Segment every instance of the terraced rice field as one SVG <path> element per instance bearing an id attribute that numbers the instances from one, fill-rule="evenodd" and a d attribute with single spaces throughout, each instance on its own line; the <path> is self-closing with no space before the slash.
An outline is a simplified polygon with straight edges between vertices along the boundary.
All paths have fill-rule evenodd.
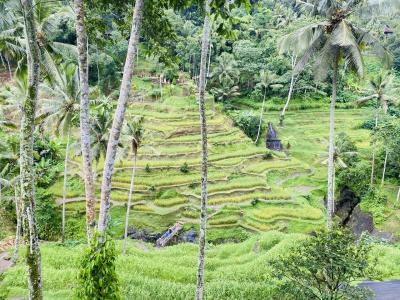
<path id="1" fill-rule="evenodd" d="M 214 111 L 210 98 L 208 103 L 209 189 L 209 226 L 211 233 L 222 228 L 230 229 L 223 234 L 235 236 L 237 232 L 264 231 L 274 229 L 301 232 L 313 230 L 324 224 L 323 198 L 325 190 L 326 166 L 321 164 L 327 152 L 328 118 L 328 111 L 311 111 L 291 112 L 287 114 L 285 127 L 277 129 L 285 147 L 289 143 L 290 147 L 286 152 L 274 153 L 271 159 L 265 159 L 264 155 L 268 152 L 263 141 L 258 147 L 241 131 L 232 125 L 232 121 L 217 107 Z M 189 83 L 185 85 L 170 87 L 163 100 L 146 98 L 144 102 L 132 102 L 128 109 L 127 120 L 138 114 L 145 117 L 145 139 L 138 153 L 136 183 L 130 225 L 138 227 L 148 227 L 155 231 L 161 231 L 179 220 L 184 221 L 186 228 L 197 226 L 200 200 L 200 171 L 201 143 L 197 101 L 194 96 L 185 96 L 188 90 L 193 90 Z M 132 163 L 130 154 L 124 154 L 116 164 L 112 187 L 112 214 L 117 233 L 121 233 L 124 210 L 128 197 Z M 337 125 L 337 132 L 345 131 L 363 147 L 368 146 L 369 132 L 358 128 L 362 121 L 372 113 L 365 110 L 338 110 L 336 115 Z M 71 217 L 84 210 L 84 193 L 82 185 L 68 189 L 68 211 Z M 71 174 L 82 174 L 80 157 L 73 157 Z M 265 112 L 265 120 L 277 123 L 278 113 Z M 55 194 L 61 198 L 62 183 L 60 179 L 52 189 Z M 103 161 L 99 162 L 97 172 L 97 192 L 98 196 Z M 135 86 L 151 88 L 136 78 Z M 186 163 L 189 171 L 185 174 L 181 169 Z"/>

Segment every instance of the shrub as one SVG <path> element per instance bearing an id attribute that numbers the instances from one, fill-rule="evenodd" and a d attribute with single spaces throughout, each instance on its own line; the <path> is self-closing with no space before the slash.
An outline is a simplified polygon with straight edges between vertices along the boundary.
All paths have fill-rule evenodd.
<path id="1" fill-rule="evenodd" d="M 268 152 L 264 154 L 263 153 L 262 159 L 265 160 L 272 160 L 273 158 L 273 157 L 272 153 Z"/>
<path id="2" fill-rule="evenodd" d="M 37 227 L 39 239 L 46 240 L 56 240 L 60 233 L 60 228 L 61 218 L 58 207 L 55 203 L 54 198 L 50 193 L 43 189 L 38 189 L 36 195 L 36 199 L 37 203 L 36 208 L 36 217 Z"/>
<path id="3" fill-rule="evenodd" d="M 149 164 L 146 164 L 145 168 L 145 172 L 148 173 L 152 172 L 151 171 Z"/>
<path id="4" fill-rule="evenodd" d="M 80 266 L 80 271 L 78 276 L 79 286 L 77 292 L 78 298 L 85 300 L 92 300 L 96 299 L 101 300 L 114 300 L 121 299 L 119 283 L 116 272 L 115 264 L 116 258 L 116 252 L 115 245 L 111 238 L 106 233 L 103 237 L 98 232 L 94 234 L 89 246 L 84 253 Z"/>
<path id="5" fill-rule="evenodd" d="M 187 174 L 189 171 L 189 167 L 187 163 L 186 162 L 180 167 L 180 171 L 185 174 Z"/>
<path id="6" fill-rule="evenodd" d="M 254 140 L 256 138 L 258 130 L 259 122 L 259 116 L 258 116 L 252 112 L 248 111 L 243 111 L 245 112 L 242 112 L 237 115 L 233 115 L 234 121 L 235 126 L 239 127 L 247 136 Z"/>
<path id="7" fill-rule="evenodd" d="M 286 255 L 272 261 L 273 272 L 273 276 L 280 278 L 282 286 L 278 291 L 281 295 L 280 299 L 369 299 L 370 294 L 367 290 L 354 285 L 354 281 L 366 278 L 370 275 L 370 266 L 368 260 L 367 261 L 371 248 L 370 244 L 363 238 L 356 243 L 355 237 L 348 231 L 341 229 L 334 229 L 329 231 L 317 233 L 315 237 L 310 238 L 302 242 L 299 246 L 295 247 Z"/>

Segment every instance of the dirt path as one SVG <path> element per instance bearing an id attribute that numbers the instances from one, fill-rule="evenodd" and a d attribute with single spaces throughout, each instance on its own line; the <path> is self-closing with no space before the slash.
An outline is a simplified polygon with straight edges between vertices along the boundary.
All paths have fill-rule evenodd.
<path id="1" fill-rule="evenodd" d="M 367 287 L 371 289 L 374 293 L 376 298 L 374 299 L 379 300 L 395 300 L 400 299 L 400 280 L 395 280 L 397 281 L 377 282 L 364 282 L 359 286 Z"/>

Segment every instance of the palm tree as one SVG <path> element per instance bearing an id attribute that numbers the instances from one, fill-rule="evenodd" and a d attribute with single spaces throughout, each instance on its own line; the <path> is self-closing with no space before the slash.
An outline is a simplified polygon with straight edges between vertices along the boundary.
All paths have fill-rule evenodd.
<path id="1" fill-rule="evenodd" d="M 21 0 L 21 7 L 23 14 L 26 39 L 26 52 L 28 59 L 28 92 L 25 97 L 22 104 L 21 134 L 20 139 L 21 146 L 20 165 L 21 198 L 23 205 L 23 213 L 25 217 L 24 224 L 24 229 L 27 247 L 26 252 L 28 271 L 29 298 L 33 300 L 43 300 L 41 268 L 41 257 L 38 238 L 38 234 L 35 221 L 35 178 L 33 154 L 33 138 L 35 123 L 35 111 L 37 100 L 39 87 L 40 67 L 40 50 L 37 38 L 37 32 L 32 0 Z"/>
<path id="2" fill-rule="evenodd" d="M 216 66 L 213 70 L 211 75 L 209 75 L 220 83 L 224 82 L 232 86 L 237 80 L 239 75 L 239 71 L 237 68 L 237 63 L 234 58 L 233 55 L 226 52 L 223 52 L 218 58 L 218 62 Z"/>
<path id="3" fill-rule="evenodd" d="M 97 172 L 99 160 L 106 155 L 110 128 L 111 128 L 113 122 L 111 108 L 105 105 L 108 102 L 104 102 L 96 106 L 95 111 L 91 118 L 91 141 L 90 145 L 93 157 L 96 163 L 94 174 Z M 96 176 L 94 175 L 94 180 L 96 180 Z"/>
<path id="4" fill-rule="evenodd" d="M 346 60 L 350 69 L 355 71 L 359 77 L 363 77 L 363 60 L 361 52 L 361 46 L 366 44 L 375 46 L 373 48 L 378 56 L 388 61 L 388 55 L 384 48 L 380 45 L 378 40 L 372 37 L 369 33 L 358 27 L 350 21 L 349 17 L 357 7 L 360 1 L 343 1 L 334 0 L 330 1 L 322 1 L 313 7 L 320 15 L 326 16 L 326 21 L 316 23 L 302 28 L 287 36 L 282 40 L 281 47 L 287 51 L 292 50 L 294 44 L 300 49 L 306 49 L 296 65 L 295 69 L 295 73 L 299 73 L 309 61 L 315 58 L 314 64 L 316 77 L 320 79 L 325 79 L 328 75 L 328 70 L 333 70 L 332 77 L 332 92 L 330 108 L 329 135 L 328 181 L 327 214 L 327 226 L 331 229 L 333 220 L 334 194 L 334 120 L 337 89 L 338 68 L 342 57 Z"/>
<path id="5" fill-rule="evenodd" d="M 201 56 L 199 82 L 199 96 L 198 96 L 200 120 L 201 131 L 202 151 L 201 174 L 201 197 L 200 220 L 199 249 L 198 262 L 196 289 L 196 299 L 200 300 L 204 299 L 204 279 L 205 257 L 206 228 L 207 218 L 207 187 L 208 165 L 207 129 L 206 120 L 205 95 L 206 73 L 208 49 L 210 38 L 210 6 L 211 0 L 206 0 L 204 4 L 204 9 L 205 13 L 203 29 Z M 222 72 L 220 74 L 222 78 L 228 74 Z"/>
<path id="6" fill-rule="evenodd" d="M 261 128 L 264 110 L 266 95 L 267 90 L 268 90 L 276 79 L 277 76 L 271 72 L 263 70 L 262 69 L 259 76 L 260 80 L 259 84 L 264 91 L 263 96 L 263 101 L 261 109 L 260 116 L 259 124 L 256 138 L 255 143 L 256 145 L 258 142 L 261 131 Z"/>
<path id="7" fill-rule="evenodd" d="M 142 141 L 144 130 L 143 124 L 143 120 L 144 120 L 142 116 L 139 116 L 135 118 L 134 117 L 133 121 L 127 124 L 127 135 L 131 138 L 131 142 L 133 161 L 132 174 L 130 186 L 127 206 L 125 222 L 124 240 L 123 247 L 123 255 L 127 254 L 126 253 L 126 243 L 128 230 L 128 226 L 130 210 L 135 181 L 137 155 L 137 153 Z"/>
<path id="8" fill-rule="evenodd" d="M 100 208 L 98 228 L 103 235 L 107 229 L 109 218 L 110 201 L 112 173 L 113 171 L 121 131 L 123 124 L 129 94 L 131 88 L 134 64 L 134 63 L 139 41 L 139 32 L 142 21 L 144 2 L 143 0 L 136 0 L 132 22 L 131 32 L 129 40 L 128 50 L 121 84 L 118 102 L 113 121 L 107 148 L 107 152 L 103 172 L 103 177 L 101 189 L 101 204 Z"/>
<path id="9" fill-rule="evenodd" d="M 386 115 L 388 111 L 389 103 L 396 103 L 392 97 L 388 97 L 389 92 L 391 88 L 391 84 L 393 79 L 387 72 L 381 72 L 376 76 L 372 77 L 369 81 L 370 85 L 372 89 L 372 94 L 368 96 L 361 98 L 357 100 L 357 104 L 360 105 L 366 104 L 372 100 L 376 100 L 375 126 L 375 130 L 378 125 L 378 111 L 380 107 L 385 115 Z M 373 185 L 375 169 L 375 151 L 376 146 L 374 140 L 372 148 L 372 155 L 370 183 L 371 187 Z M 385 176 L 388 153 L 387 148 L 385 151 L 385 159 L 382 177 L 381 184 L 383 186 Z M 394 93 L 393 89 L 391 92 Z"/>
<path id="10" fill-rule="evenodd" d="M 213 87 L 210 91 L 213 95 L 215 99 L 219 101 L 224 102 L 229 99 L 240 95 L 239 88 L 237 85 L 231 85 L 233 84 L 231 80 L 225 78 L 221 81 L 220 81 L 217 87 Z"/>
<path id="11" fill-rule="evenodd" d="M 87 235 L 88 241 L 90 241 L 95 225 L 96 216 L 95 203 L 96 205 L 95 192 L 92 165 L 92 155 L 90 146 L 91 144 L 90 132 L 91 128 L 90 123 L 90 107 L 89 94 L 88 71 L 88 55 L 87 51 L 88 47 L 88 43 L 85 25 L 85 21 L 84 0 L 74 0 L 74 5 L 76 16 L 75 23 L 77 38 L 77 45 L 79 68 L 80 90 L 80 126 L 81 148 L 83 159 L 83 165 L 85 186 L 86 204 L 86 217 Z"/>
<path id="12" fill-rule="evenodd" d="M 69 64 L 58 67 L 53 71 L 57 72 L 57 77 L 52 79 L 48 85 L 43 85 L 43 90 L 47 93 L 42 110 L 42 116 L 47 118 L 46 122 L 50 124 L 55 124 L 55 130 L 58 135 L 61 127 L 63 134 L 67 136 L 67 139 L 65 151 L 64 172 L 63 192 L 62 213 L 62 232 L 61 239 L 63 244 L 65 240 L 65 207 L 67 192 L 68 167 L 71 129 L 78 116 L 80 91 L 79 90 L 79 83 L 77 69 L 74 64 Z"/>

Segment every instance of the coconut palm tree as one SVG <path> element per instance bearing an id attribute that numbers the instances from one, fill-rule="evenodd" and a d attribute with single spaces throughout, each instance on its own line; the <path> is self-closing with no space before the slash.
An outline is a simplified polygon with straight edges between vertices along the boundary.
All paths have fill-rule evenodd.
<path id="1" fill-rule="evenodd" d="M 45 93 L 43 106 L 41 110 L 41 114 L 47 124 L 54 125 L 56 134 L 60 134 L 60 127 L 63 134 L 67 136 L 66 148 L 65 149 L 64 172 L 63 190 L 62 213 L 62 229 L 61 240 L 63 244 L 65 240 L 65 206 L 67 193 L 68 173 L 69 152 L 70 146 L 71 130 L 78 117 L 80 93 L 78 75 L 76 66 L 73 64 L 67 64 L 56 68 L 53 72 L 57 73 L 57 77 L 49 80 L 49 83 L 42 85 L 42 89 Z"/>
<path id="2" fill-rule="evenodd" d="M 378 112 L 380 108 L 386 116 L 388 110 L 389 104 L 397 104 L 393 96 L 392 96 L 395 92 L 391 84 L 393 81 L 393 77 L 389 73 L 385 72 L 381 72 L 377 75 L 372 77 L 369 81 L 371 87 L 370 91 L 372 94 L 368 96 L 359 99 L 355 102 L 359 105 L 363 105 L 374 100 L 376 101 L 375 126 L 375 130 L 378 125 Z M 372 147 L 372 157 L 371 168 L 370 185 L 372 186 L 374 180 L 375 166 L 375 158 L 376 146 L 374 140 Z M 388 152 L 386 148 L 385 153 L 385 159 L 382 177 L 381 184 L 383 185 L 385 176 L 386 166 L 388 156 Z"/>
<path id="3" fill-rule="evenodd" d="M 116 110 L 114 115 L 108 143 L 107 150 L 103 172 L 103 177 L 101 189 L 101 203 L 100 208 L 98 228 L 103 235 L 107 229 L 109 218 L 110 200 L 112 172 L 113 172 L 115 160 L 119 143 L 120 134 L 122 129 L 127 103 L 132 82 L 134 63 L 139 41 L 139 31 L 141 26 L 143 13 L 144 4 L 144 0 L 136 0 L 134 10 L 132 21 L 131 31 L 126 59 L 124 67 L 123 77 L 121 83 L 120 92 Z"/>
<path id="4" fill-rule="evenodd" d="M 259 124 L 257 134 L 255 141 L 255 144 L 259 143 L 258 142 L 261 131 L 261 128 L 264 110 L 266 97 L 267 90 L 268 90 L 277 78 L 276 74 L 273 73 L 265 70 L 261 70 L 260 73 L 259 77 L 260 81 L 258 84 L 262 89 L 264 91 L 263 96 L 263 101 L 261 109 L 260 116 Z"/>
<path id="5" fill-rule="evenodd" d="M 204 20 L 202 41 L 199 83 L 199 96 L 198 96 L 201 131 L 202 151 L 201 174 L 201 186 L 200 219 L 199 249 L 196 288 L 196 299 L 200 300 L 204 299 L 204 279 L 205 257 L 206 228 L 207 218 L 207 187 L 208 165 L 207 129 L 206 121 L 205 94 L 207 58 L 210 38 L 210 6 L 211 0 L 205 0 L 204 7 L 205 15 Z M 229 74 L 225 72 L 221 72 L 218 77 L 221 79 Z"/>
<path id="6" fill-rule="evenodd" d="M 228 85 L 234 85 L 237 80 L 239 75 L 239 71 L 237 67 L 237 63 L 234 58 L 233 55 L 226 52 L 224 52 L 218 57 L 217 61 L 217 65 L 214 68 L 210 76 L 216 80 L 220 83 L 224 82 Z"/>
<path id="7" fill-rule="evenodd" d="M 88 77 L 88 55 L 87 51 L 88 47 L 88 41 L 85 24 L 84 0 L 74 0 L 75 16 L 75 23 L 77 38 L 77 45 L 79 69 L 80 91 L 80 125 L 81 149 L 83 160 L 84 180 L 85 184 L 86 206 L 86 219 L 87 235 L 88 241 L 90 241 L 95 224 L 96 217 L 95 204 L 95 191 L 92 166 L 91 140 L 90 133 L 91 129 L 90 122 L 89 80 Z"/>
<path id="8" fill-rule="evenodd" d="M 311 60 L 314 60 L 314 72 L 317 79 L 325 79 L 328 75 L 329 71 L 332 70 L 332 92 L 330 108 L 329 135 L 329 142 L 327 206 L 327 224 L 328 228 L 332 228 L 334 200 L 334 122 L 337 87 L 338 70 L 340 62 L 344 59 L 348 62 L 349 69 L 354 71 L 359 77 L 363 77 L 364 70 L 361 49 L 363 45 L 373 46 L 370 50 L 374 50 L 376 55 L 388 62 L 389 56 L 384 48 L 380 45 L 379 41 L 372 36 L 366 31 L 356 26 L 349 18 L 354 11 L 358 6 L 360 1 L 351 1 L 323 0 L 314 5 L 314 11 L 327 18 L 325 21 L 315 23 L 302 28 L 284 37 L 281 43 L 282 50 L 290 51 L 294 45 L 301 49 L 306 49 L 296 65 L 295 69 L 295 73 L 299 73 Z"/>
<path id="9" fill-rule="evenodd" d="M 141 145 L 142 139 L 144 134 L 144 130 L 143 123 L 144 119 L 142 116 L 138 116 L 131 121 L 127 126 L 127 134 L 131 139 L 131 146 L 133 161 L 132 174 L 130 186 L 127 206 L 125 222 L 124 240 L 123 247 L 123 255 L 127 254 L 126 253 L 126 242 L 127 238 L 129 217 L 133 191 L 134 189 L 136 169 L 137 154 L 138 150 Z"/>
<path id="10" fill-rule="evenodd" d="M 20 186 L 21 201 L 23 204 L 23 213 L 25 217 L 24 224 L 24 229 L 26 240 L 26 259 L 28 267 L 28 277 L 29 299 L 36 300 L 43 300 L 41 265 L 41 258 L 35 214 L 36 203 L 35 198 L 35 178 L 33 154 L 33 137 L 35 124 L 36 106 L 39 88 L 40 66 L 40 59 L 41 55 L 39 45 L 37 38 L 38 34 L 36 28 L 36 24 L 32 0 L 21 0 L 20 2 L 23 15 L 26 40 L 26 52 L 28 59 L 28 90 L 22 102 L 22 110 L 20 142 L 20 177 L 21 188 Z"/>

